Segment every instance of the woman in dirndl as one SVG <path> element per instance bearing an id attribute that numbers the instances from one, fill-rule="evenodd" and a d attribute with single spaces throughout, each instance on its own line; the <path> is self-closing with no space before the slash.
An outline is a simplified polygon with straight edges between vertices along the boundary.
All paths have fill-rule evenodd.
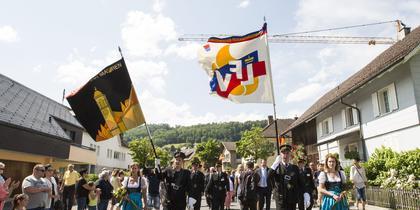
<path id="1" fill-rule="evenodd" d="M 319 178 L 318 176 L 319 182 L 319 191 L 322 195 L 322 204 L 320 208 L 322 210 L 348 210 L 349 208 L 347 200 L 345 196 L 344 189 L 344 183 L 346 182 L 346 178 L 344 172 L 339 170 L 339 164 L 338 160 L 336 156 L 332 154 L 328 154 L 325 159 L 325 171 L 320 173 Z"/>
<path id="2" fill-rule="evenodd" d="M 146 193 L 147 187 L 145 179 L 140 175 L 140 172 L 139 165 L 135 163 L 130 166 L 130 176 L 124 178 L 123 183 L 122 181 L 123 188 L 125 188 L 127 192 L 127 194 L 122 204 L 122 210 L 134 210 L 147 209 Z"/>

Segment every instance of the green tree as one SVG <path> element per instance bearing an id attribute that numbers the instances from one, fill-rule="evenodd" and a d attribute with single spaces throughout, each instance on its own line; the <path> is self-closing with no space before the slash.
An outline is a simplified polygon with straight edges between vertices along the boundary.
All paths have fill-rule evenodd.
<path id="1" fill-rule="evenodd" d="M 255 160 L 261 159 L 265 159 L 272 155 L 274 155 L 273 154 L 275 150 L 275 146 L 267 139 L 262 136 L 262 128 L 258 127 L 252 127 L 251 129 L 244 132 L 240 141 L 236 142 L 236 149 L 237 153 L 243 157 L 250 157 L 254 159 Z"/>
<path id="2" fill-rule="evenodd" d="M 141 167 L 147 166 L 149 167 L 153 167 L 154 165 L 155 155 L 153 151 L 152 147 L 148 138 L 143 138 L 141 139 L 133 140 L 129 142 L 129 148 L 130 152 L 129 153 L 131 156 L 134 162 L 139 163 Z M 170 160 L 170 153 L 165 150 L 159 147 L 155 146 L 156 152 L 161 161 L 161 166 L 167 166 Z"/>
<path id="3" fill-rule="evenodd" d="M 204 162 L 208 166 L 214 166 L 219 159 L 220 155 L 223 151 L 221 143 L 216 140 L 212 139 L 198 144 L 197 143 L 196 149 L 196 153 L 200 160 Z"/>

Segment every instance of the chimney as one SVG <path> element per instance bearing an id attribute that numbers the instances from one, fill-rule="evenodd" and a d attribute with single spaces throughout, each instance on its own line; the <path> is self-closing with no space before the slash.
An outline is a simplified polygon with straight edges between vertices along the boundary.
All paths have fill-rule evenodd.
<path id="1" fill-rule="evenodd" d="M 270 125 L 274 122 L 273 116 L 271 115 L 268 116 L 268 122 L 267 120 L 269 126 Z"/>
<path id="2" fill-rule="evenodd" d="M 297 115 L 295 115 L 294 120 L 297 120 L 298 119 Z"/>

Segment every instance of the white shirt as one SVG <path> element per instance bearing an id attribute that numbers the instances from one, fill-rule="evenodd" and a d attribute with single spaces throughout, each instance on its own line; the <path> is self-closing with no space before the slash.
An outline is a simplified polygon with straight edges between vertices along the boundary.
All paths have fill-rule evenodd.
<path id="1" fill-rule="evenodd" d="M 51 177 L 51 181 L 46 178 L 40 178 L 45 182 L 46 182 L 49 188 L 52 188 L 53 183 L 54 185 L 54 189 L 53 187 L 54 195 L 58 195 L 58 191 L 57 184 L 54 177 Z M 48 196 L 46 207 L 46 208 L 50 208 L 51 206 L 51 202 L 52 198 Z"/>
<path id="2" fill-rule="evenodd" d="M 350 180 L 354 183 L 356 188 L 360 189 L 366 186 L 365 183 L 367 180 L 365 170 L 363 167 L 357 168 L 357 167 L 353 165 L 350 170 Z"/>
<path id="3" fill-rule="evenodd" d="M 341 179 L 340 177 L 337 173 L 334 177 L 329 174 L 325 172 L 321 172 L 318 177 L 319 183 L 321 184 L 325 184 L 326 180 L 326 173 L 328 177 L 328 181 L 331 182 L 340 182 L 341 180 L 344 184 L 346 181 L 346 177 L 343 171 L 340 171 L 341 176 L 343 179 L 342 181 Z"/>
<path id="4" fill-rule="evenodd" d="M 267 168 L 261 168 L 259 169 L 261 173 L 261 178 L 258 184 L 259 187 L 265 187 L 263 188 L 267 187 L 267 177 L 268 179 L 267 172 Z"/>
<path id="5" fill-rule="evenodd" d="M 124 177 L 123 183 L 122 184 L 124 188 L 138 188 L 139 186 L 139 181 L 141 178 L 141 189 L 147 189 L 147 180 L 143 177 L 138 177 L 138 180 L 134 181 L 132 177 Z"/>

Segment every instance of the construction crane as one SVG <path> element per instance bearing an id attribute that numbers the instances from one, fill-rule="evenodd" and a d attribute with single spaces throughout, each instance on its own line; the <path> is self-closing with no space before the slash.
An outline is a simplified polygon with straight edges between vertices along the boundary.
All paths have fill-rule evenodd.
<path id="1" fill-rule="evenodd" d="M 337 28 L 325 29 L 310 31 L 290 33 L 284 34 L 272 35 L 268 35 L 268 41 L 271 43 L 313 43 L 336 44 L 366 44 L 370 45 L 383 44 L 393 44 L 402 39 L 411 29 L 408 27 L 399 20 L 393 20 L 395 21 L 390 21 L 375 23 L 365 24 L 361 25 L 349 26 Z M 384 24 L 387 23 L 396 23 L 397 27 L 397 34 L 396 39 L 389 37 L 366 37 L 344 36 L 336 36 L 314 35 L 298 35 L 301 34 L 308 34 L 321 32 L 347 29 L 361 27 L 365 27 L 375 25 Z M 227 37 L 235 35 L 223 34 L 187 34 L 178 38 L 179 41 L 193 41 L 206 42 L 209 37 Z"/>

